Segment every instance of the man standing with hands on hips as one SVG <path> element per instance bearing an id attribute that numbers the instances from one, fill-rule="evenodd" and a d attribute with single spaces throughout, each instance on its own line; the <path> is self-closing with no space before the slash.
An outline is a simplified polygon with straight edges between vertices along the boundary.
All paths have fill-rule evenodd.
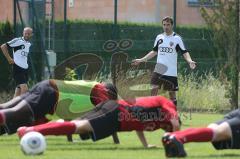
<path id="1" fill-rule="evenodd" d="M 176 92 L 178 90 L 177 69 L 177 57 L 178 53 L 181 53 L 186 61 L 189 65 L 192 70 L 196 67 L 196 62 L 194 62 L 191 58 L 189 53 L 186 49 L 183 43 L 182 38 L 173 31 L 173 21 L 172 17 L 166 16 L 168 17 L 163 18 L 162 23 L 164 33 L 157 35 L 154 45 L 153 50 L 143 57 L 139 59 L 134 59 L 132 62 L 133 65 L 137 65 L 150 59 L 157 55 L 157 63 L 153 72 L 151 80 L 151 95 L 154 96 L 158 94 L 158 89 L 162 89 L 168 91 L 169 91 L 169 95 L 170 99 L 174 102 L 175 105 L 177 105 Z M 167 67 L 164 72 L 164 67 Z"/>
<path id="2" fill-rule="evenodd" d="M 25 27 L 23 31 L 23 37 L 15 38 L 8 42 L 1 45 L 1 49 L 9 64 L 13 65 L 13 77 L 15 81 L 17 86 L 16 87 L 14 97 L 18 96 L 25 93 L 28 89 L 27 83 L 28 81 L 28 57 L 29 51 L 31 44 L 29 41 L 32 36 L 32 32 L 33 32 L 32 28 L 29 27 Z M 12 49 L 13 53 L 13 56 L 11 57 L 8 50 L 9 48 Z"/>

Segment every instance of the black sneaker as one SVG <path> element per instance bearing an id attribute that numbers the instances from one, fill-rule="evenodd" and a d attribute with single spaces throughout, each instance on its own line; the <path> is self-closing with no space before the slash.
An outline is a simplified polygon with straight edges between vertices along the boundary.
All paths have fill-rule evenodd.
<path id="1" fill-rule="evenodd" d="M 2 135 L 6 133 L 5 128 L 2 126 L 0 126 L 0 135 Z"/>
<path id="2" fill-rule="evenodd" d="M 169 134 L 167 135 L 166 135 L 162 137 L 162 141 L 165 151 L 166 158 L 167 157 L 186 157 L 187 155 L 185 151 L 182 143 L 177 140 L 175 136 Z"/>

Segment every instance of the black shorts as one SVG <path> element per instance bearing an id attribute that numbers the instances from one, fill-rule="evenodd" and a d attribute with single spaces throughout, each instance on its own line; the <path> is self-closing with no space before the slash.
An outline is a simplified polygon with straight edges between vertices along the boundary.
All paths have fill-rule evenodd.
<path id="1" fill-rule="evenodd" d="M 20 67 L 15 64 L 13 66 L 13 77 L 16 83 L 16 85 L 25 84 L 27 84 L 28 80 L 28 69 L 25 69 Z"/>
<path id="2" fill-rule="evenodd" d="M 34 121 L 35 121 L 34 117 L 33 112 L 30 106 L 27 102 L 20 99 L 18 102 L 14 107 L 15 108 L 3 109 L 2 112 L 4 113 L 6 121 L 3 126 L 3 128 L 7 134 L 11 134 L 16 133 L 17 129 L 22 126 L 31 126 Z"/>
<path id="3" fill-rule="evenodd" d="M 212 142 L 213 146 L 218 150 L 225 149 L 240 149 L 240 109 L 238 109 L 233 111 L 232 111 L 226 115 L 225 115 L 223 120 L 216 122 L 216 124 L 220 124 L 224 122 L 227 122 L 230 126 L 232 133 L 232 138 L 228 140 L 216 142 Z"/>
<path id="4" fill-rule="evenodd" d="M 119 104 L 112 100 L 108 100 L 108 101 L 103 102 L 98 105 L 92 110 L 80 118 L 83 119 L 87 119 L 90 123 L 93 129 L 93 131 L 90 135 L 93 141 L 96 141 L 107 137 L 110 136 L 116 132 L 119 131 L 120 127 L 120 123 L 118 119 L 119 112 L 118 108 Z M 81 135 L 82 140 L 83 139 L 87 139 L 88 138 L 87 136 L 88 134 L 85 134 Z"/>
<path id="5" fill-rule="evenodd" d="M 46 114 L 52 114 L 55 112 L 55 108 L 58 101 L 58 90 L 53 80 L 46 80 L 37 84 L 29 91 L 21 96 L 22 99 L 26 100 L 28 104 L 29 104 L 33 111 L 35 119 L 39 119 L 40 118 L 45 117 Z"/>
<path id="6" fill-rule="evenodd" d="M 159 87 L 159 89 L 162 89 L 168 91 L 177 91 L 178 89 L 178 81 L 177 77 L 169 76 L 162 75 L 155 72 L 153 72 L 151 80 L 151 84 L 154 85 L 160 86 Z"/>

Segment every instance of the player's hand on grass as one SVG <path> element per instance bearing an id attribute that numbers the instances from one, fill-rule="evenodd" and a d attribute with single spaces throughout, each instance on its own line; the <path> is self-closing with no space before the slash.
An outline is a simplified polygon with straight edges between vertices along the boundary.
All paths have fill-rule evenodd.
<path id="1" fill-rule="evenodd" d="M 148 144 L 148 145 L 144 147 L 150 149 L 153 148 L 158 148 L 158 146 L 157 145 Z"/>

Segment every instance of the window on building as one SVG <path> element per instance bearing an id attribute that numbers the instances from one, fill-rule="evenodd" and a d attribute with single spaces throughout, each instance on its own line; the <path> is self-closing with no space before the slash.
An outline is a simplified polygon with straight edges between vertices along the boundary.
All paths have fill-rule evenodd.
<path id="1" fill-rule="evenodd" d="M 215 0 L 187 0 L 188 6 L 196 7 L 195 6 L 197 7 L 200 6 L 207 6 L 211 7 L 215 5 Z"/>

